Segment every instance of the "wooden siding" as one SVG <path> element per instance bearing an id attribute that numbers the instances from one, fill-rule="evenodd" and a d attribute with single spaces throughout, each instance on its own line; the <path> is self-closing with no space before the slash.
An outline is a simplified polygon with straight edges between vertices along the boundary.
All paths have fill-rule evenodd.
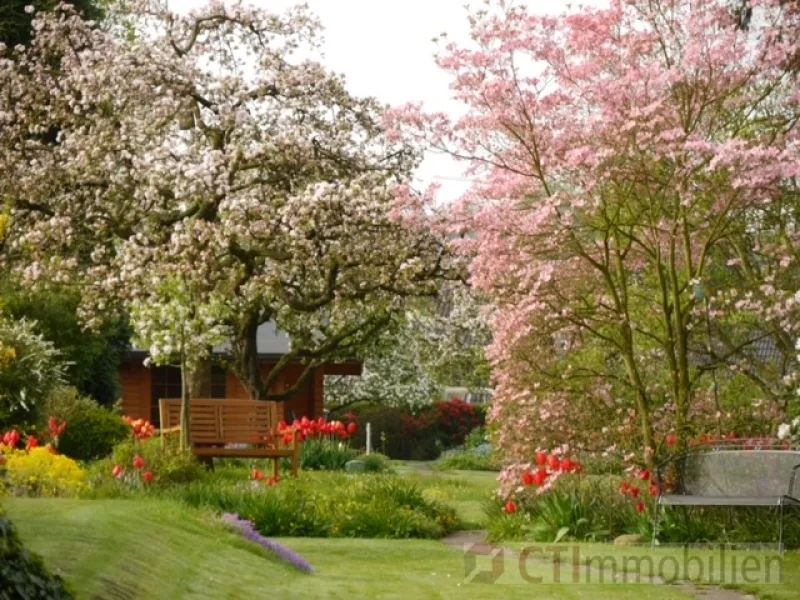
<path id="1" fill-rule="evenodd" d="M 124 413 L 134 418 L 150 418 L 152 388 L 151 381 L 152 371 L 143 365 L 141 359 L 124 359 L 120 368 L 120 382 L 123 392 L 122 401 Z"/>
<path id="2" fill-rule="evenodd" d="M 140 358 L 131 358 L 123 361 L 120 371 L 120 380 L 123 392 L 123 407 L 126 414 L 134 418 L 142 418 L 151 419 L 152 393 L 152 371 L 143 365 Z M 288 421 L 293 417 L 299 418 L 305 416 L 309 418 L 317 418 L 323 414 L 324 392 L 324 369 L 318 369 L 309 379 L 304 387 L 292 398 L 284 402 L 277 403 L 277 419 Z M 304 365 L 298 363 L 288 365 L 274 386 L 272 391 L 281 392 L 293 386 L 304 370 Z M 249 396 L 239 380 L 229 371 L 226 381 L 226 398 L 248 399 Z M 272 361 L 262 361 L 262 377 L 266 378 L 276 363 Z"/>

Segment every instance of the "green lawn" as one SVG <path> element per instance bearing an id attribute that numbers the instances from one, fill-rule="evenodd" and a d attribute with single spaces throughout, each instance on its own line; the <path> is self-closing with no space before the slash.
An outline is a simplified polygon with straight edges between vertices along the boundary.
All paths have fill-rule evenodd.
<path id="1" fill-rule="evenodd" d="M 600 571 L 596 569 L 604 560 L 605 572 L 609 572 L 608 567 L 613 564 L 619 573 L 639 573 L 643 578 L 660 575 L 672 579 L 676 563 L 682 574 L 688 574 L 688 579 L 698 584 L 713 584 L 720 587 L 736 589 L 769 600 L 800 600 L 800 551 L 787 551 L 782 558 L 774 551 L 758 550 L 752 551 L 728 550 L 721 554 L 719 550 L 703 550 L 693 549 L 687 552 L 680 547 L 659 548 L 652 552 L 649 547 L 630 547 L 601 544 L 563 542 L 557 546 L 564 548 L 559 558 L 570 565 L 563 568 L 564 577 L 569 578 L 574 555 L 578 557 L 577 563 L 594 567 L 593 577 L 597 578 Z M 520 553 L 526 547 L 531 549 L 530 556 L 552 556 L 551 545 L 520 542 L 510 542 L 503 545 L 513 552 Z"/>
<path id="2" fill-rule="evenodd" d="M 642 585 L 525 585 L 518 576 L 505 577 L 506 585 L 465 584 L 462 552 L 435 541 L 279 539 L 306 558 L 319 572 L 308 576 L 272 559 L 266 552 L 223 528 L 214 517 L 166 501 L 9 499 L 3 502 L 27 546 L 43 555 L 47 565 L 61 573 L 75 588 L 79 598 L 94 599 L 121 598 L 131 599 L 310 598 L 522 598 L 610 598 L 617 600 L 642 598 L 665 599 L 688 597 L 674 587 Z M 547 576 L 553 567 L 543 563 L 529 567 L 529 576 Z M 509 559 L 509 571 L 517 563 Z"/>
<path id="3" fill-rule="evenodd" d="M 393 461 L 392 466 L 398 474 L 417 481 L 424 490 L 427 497 L 445 502 L 455 507 L 468 528 L 481 528 L 486 518 L 483 509 L 483 504 L 497 490 L 496 472 L 484 471 L 437 471 L 430 468 L 430 463 L 410 461 Z"/>

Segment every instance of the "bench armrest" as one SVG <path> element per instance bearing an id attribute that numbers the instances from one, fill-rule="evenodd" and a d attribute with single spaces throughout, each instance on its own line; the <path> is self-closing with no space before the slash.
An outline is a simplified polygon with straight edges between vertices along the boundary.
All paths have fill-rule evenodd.
<path id="1" fill-rule="evenodd" d="M 669 457 L 656 465 L 655 471 L 656 481 L 658 489 L 658 494 L 659 496 L 663 495 L 665 487 L 664 486 L 664 472 L 669 465 L 685 458 L 686 454 L 677 454 Z"/>
<path id="2" fill-rule="evenodd" d="M 179 426 L 174 426 L 176 427 L 164 428 L 160 429 L 159 431 L 162 436 L 169 434 L 179 433 L 181 431 L 181 427 Z"/>
<path id="3" fill-rule="evenodd" d="M 800 464 L 793 467 L 790 477 L 788 493 L 789 497 L 793 498 L 798 499 L 797 495 L 795 493 L 795 485 L 797 481 L 798 471 L 800 471 Z"/>

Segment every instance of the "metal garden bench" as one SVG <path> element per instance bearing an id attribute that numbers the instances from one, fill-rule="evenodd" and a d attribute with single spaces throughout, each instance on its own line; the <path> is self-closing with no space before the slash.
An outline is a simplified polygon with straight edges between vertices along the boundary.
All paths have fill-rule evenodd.
<path id="1" fill-rule="evenodd" d="M 739 444 L 725 444 L 716 448 L 696 448 L 684 454 L 674 457 L 659 465 L 656 471 L 659 493 L 664 491 L 665 472 L 672 467 L 677 478 L 675 489 L 668 494 L 660 493 L 656 502 L 652 543 L 654 548 L 657 539 L 660 510 L 662 506 L 724 506 L 777 507 L 780 513 L 778 548 L 783 551 L 785 506 L 800 506 L 800 481 L 796 481 L 800 465 L 800 451 L 777 449 L 774 445 L 762 444 L 753 448 Z"/>

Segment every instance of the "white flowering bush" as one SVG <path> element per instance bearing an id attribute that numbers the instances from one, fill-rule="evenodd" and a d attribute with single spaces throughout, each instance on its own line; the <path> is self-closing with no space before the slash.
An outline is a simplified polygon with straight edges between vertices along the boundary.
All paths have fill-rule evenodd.
<path id="1" fill-rule="evenodd" d="M 5 425 L 16 425 L 24 422 L 31 423 L 35 422 L 38 409 L 46 400 L 51 391 L 64 382 L 64 366 L 60 359 L 60 353 L 52 344 L 36 332 L 36 322 L 25 319 L 15 320 L 9 318 L 0 313 L 0 428 Z"/>
<path id="2" fill-rule="evenodd" d="M 783 441 L 790 441 L 797 444 L 800 444 L 800 416 L 789 422 L 780 424 L 777 431 L 777 437 Z"/>

